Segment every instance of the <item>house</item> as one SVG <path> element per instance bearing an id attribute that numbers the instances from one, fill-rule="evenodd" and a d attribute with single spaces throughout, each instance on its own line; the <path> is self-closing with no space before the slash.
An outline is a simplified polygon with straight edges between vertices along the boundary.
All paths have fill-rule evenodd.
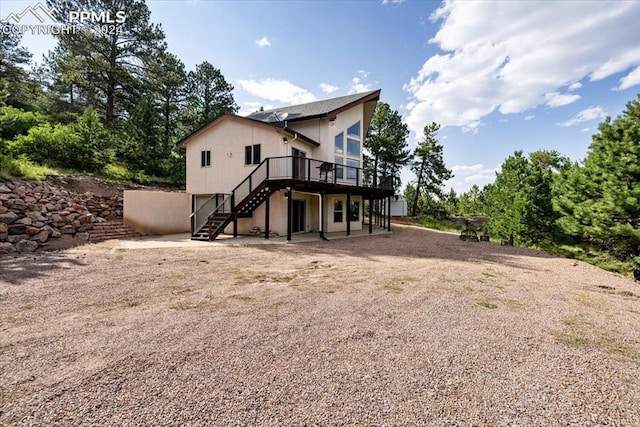
<path id="1" fill-rule="evenodd" d="M 287 236 L 288 241 L 294 233 L 317 232 L 321 238 L 328 232 L 343 232 L 348 235 L 354 230 L 362 230 L 367 216 L 370 233 L 374 225 L 389 227 L 390 201 L 393 191 L 390 179 L 380 178 L 378 183 L 373 183 L 363 173 L 363 144 L 381 90 L 362 93 L 266 111 L 256 112 L 245 117 L 227 113 L 182 139 L 177 145 L 186 148 L 186 191 L 191 200 L 191 231 L 193 239 L 212 240 L 224 232 L 236 236 L 260 229 L 268 239 L 270 232 Z M 365 216 L 366 200 L 369 211 Z"/>

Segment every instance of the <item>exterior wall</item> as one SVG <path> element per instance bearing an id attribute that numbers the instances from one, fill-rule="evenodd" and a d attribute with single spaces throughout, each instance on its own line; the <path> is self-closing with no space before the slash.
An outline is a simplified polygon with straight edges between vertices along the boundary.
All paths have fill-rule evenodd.
<path id="1" fill-rule="evenodd" d="M 364 109 L 362 103 L 352 108 L 337 115 L 336 120 L 332 121 L 325 119 L 321 119 L 297 123 L 288 123 L 289 127 L 298 131 L 320 143 L 320 147 L 317 147 L 314 151 L 314 158 L 325 161 L 334 162 L 335 158 L 335 136 L 341 132 L 346 132 L 347 128 L 359 120 L 361 123 L 361 127 L 364 127 Z M 361 128 L 361 144 L 360 163 L 362 166 L 362 145 L 367 129 Z"/>
<path id="2" fill-rule="evenodd" d="M 270 230 L 281 236 L 286 236 L 287 232 L 287 201 L 284 190 L 272 194 L 270 201 L 270 222 L 269 226 Z M 293 200 L 305 200 L 305 232 L 315 232 L 319 231 L 319 196 L 311 194 L 306 194 L 293 192 Z M 263 232 L 265 229 L 265 220 L 266 204 L 264 203 L 254 211 L 252 218 L 240 218 L 238 221 L 238 233 L 242 235 L 249 234 L 252 228 L 258 226 Z M 225 230 L 225 233 L 230 234 L 234 231 L 231 223 Z"/>
<path id="3" fill-rule="evenodd" d="M 186 162 L 187 178 L 186 193 L 197 194 L 228 193 L 253 171 L 257 165 L 244 165 L 245 145 L 261 144 L 261 159 L 285 155 L 288 144 L 284 144 L 282 135 L 259 124 L 254 124 L 230 118 L 226 118 L 215 126 L 207 130 L 195 138 L 186 145 Z M 201 167 L 201 151 L 211 150 L 211 167 Z"/>
<path id="4" fill-rule="evenodd" d="M 399 197 L 397 201 L 392 198 L 391 203 L 391 215 L 394 216 L 406 216 L 407 214 L 407 202 L 403 197 Z"/>
<path id="5" fill-rule="evenodd" d="M 325 212 L 326 216 L 325 221 L 325 231 L 330 232 L 337 232 L 342 231 L 346 232 L 346 223 L 348 216 L 348 207 L 346 204 L 347 195 L 333 195 L 325 197 Z M 359 207 L 358 220 L 350 223 L 351 230 L 362 230 L 363 201 L 361 196 L 352 196 L 350 200 L 359 202 Z M 343 221 L 338 223 L 334 222 L 334 209 L 336 200 L 341 200 L 343 203 Z"/>
<path id="6" fill-rule="evenodd" d="M 123 222 L 143 234 L 165 234 L 189 232 L 190 228 L 189 216 L 191 212 L 190 199 L 188 193 L 152 191 L 124 190 L 124 209 Z"/>

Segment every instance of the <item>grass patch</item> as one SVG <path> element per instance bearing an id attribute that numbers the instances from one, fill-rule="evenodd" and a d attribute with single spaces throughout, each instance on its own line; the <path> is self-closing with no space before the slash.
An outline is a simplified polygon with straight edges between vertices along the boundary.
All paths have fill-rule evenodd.
<path id="1" fill-rule="evenodd" d="M 169 306 L 171 309 L 184 311 L 189 310 L 202 310 L 208 307 L 209 303 L 205 300 L 195 301 L 182 300 L 173 303 Z"/>
<path id="2" fill-rule="evenodd" d="M 481 307 L 489 309 L 495 309 L 499 306 L 497 304 L 489 302 L 484 300 L 479 300 L 481 301 L 477 301 L 476 304 Z"/>
<path id="3" fill-rule="evenodd" d="M 447 219 L 438 219 L 431 217 L 423 216 L 419 216 L 417 219 L 418 224 L 428 228 L 444 231 L 458 233 L 462 231 L 463 227 L 455 222 Z"/>
<path id="4" fill-rule="evenodd" d="M 14 158 L 0 154 L 0 177 L 4 179 L 9 179 L 13 177 L 21 177 L 29 180 L 40 181 L 46 178 L 47 175 L 58 175 L 59 171 L 46 166 L 43 166 L 32 162 L 24 155 Z"/>
<path id="5" fill-rule="evenodd" d="M 561 344 L 580 349 L 596 349 L 607 353 L 619 355 L 639 365 L 640 365 L 640 350 L 621 342 L 611 333 L 587 320 L 576 317 L 569 317 L 562 319 L 562 323 L 568 327 L 569 331 L 556 334 L 556 342 Z"/>
<path id="6" fill-rule="evenodd" d="M 392 283 L 388 283 L 383 285 L 383 288 L 392 292 L 396 293 L 400 293 L 404 291 L 405 289 L 401 286 L 397 284 Z"/>
<path id="7" fill-rule="evenodd" d="M 608 253 L 600 251 L 592 245 L 585 243 L 577 245 L 565 245 L 567 244 L 558 245 L 550 243 L 545 243 L 535 248 L 540 249 L 550 254 L 581 261 L 594 265 L 605 270 L 627 276 L 631 276 L 634 268 L 634 264 L 631 260 L 625 262 L 617 259 Z"/>
<path id="8" fill-rule="evenodd" d="M 510 310 L 519 312 L 527 310 L 526 309 L 526 305 L 516 300 L 504 300 L 504 303 Z"/>

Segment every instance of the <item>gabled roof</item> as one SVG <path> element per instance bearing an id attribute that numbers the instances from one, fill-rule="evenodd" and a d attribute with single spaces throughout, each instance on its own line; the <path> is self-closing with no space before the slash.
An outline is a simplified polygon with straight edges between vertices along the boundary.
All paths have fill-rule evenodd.
<path id="1" fill-rule="evenodd" d="M 303 104 L 252 113 L 245 117 L 232 114 L 226 114 L 196 130 L 179 141 L 177 145 L 184 148 L 190 139 L 223 121 L 227 119 L 234 119 L 273 128 L 278 132 L 297 138 L 302 141 L 315 146 L 321 146 L 318 142 L 288 127 L 286 122 L 292 122 L 323 118 L 334 120 L 337 114 L 360 104 L 379 100 L 381 89 L 371 91 Z M 368 123 L 364 124 L 368 127 Z"/>
<path id="2" fill-rule="evenodd" d="M 303 104 L 252 113 L 246 117 L 268 123 L 293 122 L 321 118 L 325 117 L 329 119 L 334 119 L 337 114 L 354 106 L 366 102 L 379 100 L 380 96 L 380 89 L 372 91 Z"/>
<path id="3" fill-rule="evenodd" d="M 278 122 L 276 123 L 270 123 L 232 114 L 226 113 L 221 116 L 217 119 L 201 127 L 177 142 L 176 146 L 183 147 L 195 136 L 202 133 L 223 121 L 229 119 L 257 125 L 275 130 L 276 132 L 287 135 L 292 138 L 296 137 L 297 139 L 317 147 L 321 145 L 318 142 Z"/>

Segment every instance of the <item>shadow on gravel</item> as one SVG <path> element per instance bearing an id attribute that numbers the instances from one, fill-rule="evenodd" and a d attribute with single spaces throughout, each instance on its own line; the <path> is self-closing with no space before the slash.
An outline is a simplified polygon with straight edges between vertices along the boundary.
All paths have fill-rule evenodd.
<path id="1" fill-rule="evenodd" d="M 459 240 L 458 235 L 423 228 L 407 226 L 398 226 L 394 225 L 392 234 L 325 241 L 298 243 L 283 245 L 255 245 L 256 248 L 270 252 L 286 251 L 301 252 L 311 252 L 321 254 L 338 254 L 372 260 L 380 256 L 423 259 L 440 259 L 466 261 L 487 261 L 527 269 L 515 257 L 559 258 L 544 252 L 526 248 L 502 246 L 494 243 L 484 242 L 467 242 Z"/>
<path id="2" fill-rule="evenodd" d="M 70 255 L 66 255 L 47 253 L 33 253 L 29 254 L 12 254 L 0 256 L 0 284 L 4 282 L 14 285 L 20 285 L 26 280 L 40 277 L 46 275 L 55 270 L 72 268 L 74 266 L 81 266 L 85 265 L 82 260 L 74 258 Z"/>

